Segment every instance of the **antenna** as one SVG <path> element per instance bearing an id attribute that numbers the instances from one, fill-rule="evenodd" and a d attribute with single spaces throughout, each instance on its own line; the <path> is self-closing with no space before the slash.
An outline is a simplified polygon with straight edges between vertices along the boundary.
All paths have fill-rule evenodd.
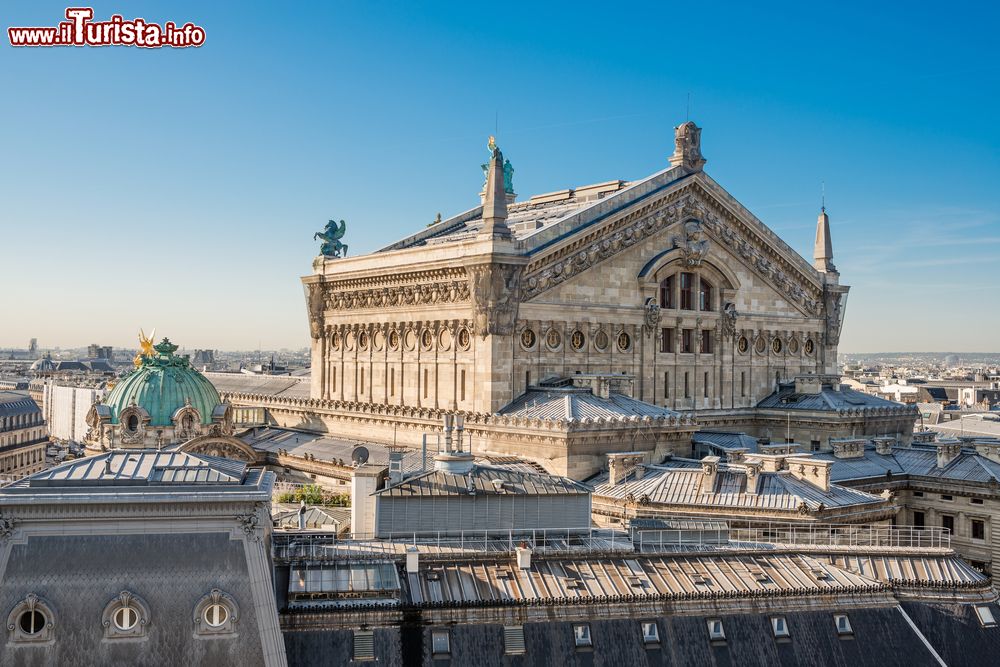
<path id="1" fill-rule="evenodd" d="M 821 182 L 821 211 L 825 213 L 825 180 Z"/>
<path id="2" fill-rule="evenodd" d="M 498 111 L 495 111 L 495 129 L 494 136 L 498 136 L 499 132 L 498 131 Z"/>
<path id="3" fill-rule="evenodd" d="M 356 467 L 362 465 L 368 461 L 369 456 L 369 452 L 367 448 L 359 445 L 352 450 L 351 459 Z"/>
<path id="4" fill-rule="evenodd" d="M 688 121 L 690 116 L 690 108 L 691 94 L 689 91 L 687 94 L 686 115 L 686 116 L 685 120 Z"/>

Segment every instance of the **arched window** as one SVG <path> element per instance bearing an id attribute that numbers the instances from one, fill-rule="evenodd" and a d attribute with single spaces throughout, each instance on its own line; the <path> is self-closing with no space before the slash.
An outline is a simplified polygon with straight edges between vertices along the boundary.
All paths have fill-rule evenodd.
<path id="1" fill-rule="evenodd" d="M 133 414 L 128 416 L 127 423 L 127 427 L 129 431 L 137 431 L 139 426 L 139 420 L 137 415 Z"/>
<path id="2" fill-rule="evenodd" d="M 708 311 L 712 310 L 713 285 L 702 275 L 700 279 L 699 298 L 699 310 L 704 311 Z"/>
<path id="3" fill-rule="evenodd" d="M 195 606 L 193 617 L 195 628 L 195 633 L 200 636 L 222 636 L 234 634 L 239 617 L 238 607 L 234 598 L 218 589 L 213 589 L 210 593 L 201 598 Z"/>
<path id="4" fill-rule="evenodd" d="M 676 307 L 676 305 L 674 293 L 676 280 L 674 274 L 661 281 L 660 286 L 660 306 L 664 309 L 672 309 Z"/>
<path id="5" fill-rule="evenodd" d="M 693 294 L 694 274 L 687 272 L 680 273 L 680 308 L 683 310 L 693 310 Z"/>

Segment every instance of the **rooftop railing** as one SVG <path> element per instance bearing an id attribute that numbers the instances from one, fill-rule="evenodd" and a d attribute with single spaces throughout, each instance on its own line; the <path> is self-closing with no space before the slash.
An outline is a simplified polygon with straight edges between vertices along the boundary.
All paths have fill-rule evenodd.
<path id="1" fill-rule="evenodd" d="M 449 557 L 508 556 L 523 546 L 540 555 L 551 555 L 691 552 L 704 551 L 773 551 L 785 549 L 841 551 L 906 550 L 921 549 L 950 550 L 951 531 L 937 527 L 767 523 L 751 527 L 733 527 L 717 521 L 692 524 L 690 518 L 679 518 L 675 521 L 646 522 L 632 526 L 631 531 L 586 528 L 576 529 L 514 531 L 474 531 L 427 533 L 397 533 L 382 535 L 342 535 L 321 531 L 274 531 L 272 538 L 272 553 L 276 561 L 304 561 L 391 557 L 400 557 L 413 550 L 429 556 Z"/>

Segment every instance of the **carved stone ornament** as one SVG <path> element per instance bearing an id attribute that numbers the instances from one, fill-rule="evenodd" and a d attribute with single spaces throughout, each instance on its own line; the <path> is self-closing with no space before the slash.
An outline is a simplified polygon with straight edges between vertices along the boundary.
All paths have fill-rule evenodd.
<path id="1" fill-rule="evenodd" d="M 473 302 L 473 323 L 476 334 L 484 338 L 490 335 L 512 336 L 520 298 L 520 285 L 523 266 L 491 263 L 470 267 L 469 272 L 470 291 Z"/>
<path id="2" fill-rule="evenodd" d="M 701 170 L 706 161 L 700 150 L 700 139 L 701 129 L 692 121 L 688 121 L 675 128 L 675 150 L 670 159 L 671 165 L 676 166 L 680 165 L 693 170 Z"/>
<path id="3" fill-rule="evenodd" d="M 308 286 L 308 307 L 310 323 L 310 334 L 313 339 L 320 339 L 323 333 L 323 311 L 324 307 L 323 290 L 323 285 L 320 283 L 313 283 Z"/>
<path id="4" fill-rule="evenodd" d="M 839 292 L 831 292 L 827 291 L 825 300 L 826 306 L 826 326 L 825 331 L 828 344 L 837 345 L 841 334 L 842 322 L 843 294 Z"/>
<path id="5" fill-rule="evenodd" d="M 250 513 L 252 514 L 238 515 L 237 519 L 243 531 L 250 540 L 259 542 L 262 538 L 260 531 L 260 519 L 256 513 Z"/>
<path id="6" fill-rule="evenodd" d="M 728 302 L 724 306 L 720 323 L 723 336 L 727 338 L 731 338 L 735 335 L 737 328 L 738 313 L 737 312 L 734 303 Z M 740 351 L 745 353 L 745 350 Z"/>
<path id="7" fill-rule="evenodd" d="M 6 540 L 13 534 L 15 527 L 15 518 L 0 516 L 0 540 Z"/>
<path id="8" fill-rule="evenodd" d="M 704 231 L 701 222 L 694 220 L 689 220 L 683 224 L 683 236 L 676 236 L 672 239 L 673 247 L 680 251 L 687 265 L 693 267 L 700 266 L 707 254 L 711 243 L 704 235 Z"/>
<path id="9" fill-rule="evenodd" d="M 646 299 L 644 307 L 644 321 L 646 328 L 645 334 L 648 336 L 659 327 L 661 316 L 661 310 L 660 306 L 655 298 L 651 297 Z"/>
<path id="10" fill-rule="evenodd" d="M 356 290 L 349 290 L 336 285 L 327 284 L 324 288 L 323 306 L 328 310 L 337 310 L 386 309 L 419 305 L 429 305 L 468 302 L 471 296 L 468 282 L 457 278 L 449 280 L 434 280 L 427 277 L 427 281 L 417 284 L 395 285 Z"/>

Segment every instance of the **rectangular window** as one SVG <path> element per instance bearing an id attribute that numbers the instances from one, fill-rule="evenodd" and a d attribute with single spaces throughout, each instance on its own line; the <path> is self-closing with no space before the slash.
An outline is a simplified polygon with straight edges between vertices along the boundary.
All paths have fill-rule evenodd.
<path id="1" fill-rule="evenodd" d="M 365 370 L 362 368 L 360 371 L 360 388 L 359 393 L 364 395 L 365 389 Z"/>
<path id="2" fill-rule="evenodd" d="M 810 450 L 814 452 L 818 452 L 820 449 L 821 444 L 820 440 L 811 440 L 810 445 Z"/>
<path id="3" fill-rule="evenodd" d="M 681 346 L 681 353 L 693 353 L 693 331 L 690 329 L 682 329 Z"/>
<path id="4" fill-rule="evenodd" d="M 948 495 L 942 494 L 941 496 L 941 500 L 944 501 L 949 501 L 947 502 L 953 501 L 953 497 L 952 495 Z"/>
<path id="5" fill-rule="evenodd" d="M 785 617 L 772 617 L 771 621 L 773 636 L 777 639 L 788 638 L 790 635 L 786 619 Z"/>
<path id="6" fill-rule="evenodd" d="M 972 538 L 978 540 L 984 540 L 985 536 L 985 526 L 984 521 L 980 520 L 973 519 L 971 522 L 971 530 Z"/>
<path id="7" fill-rule="evenodd" d="M 942 515 L 941 519 L 941 523 L 942 527 L 948 530 L 952 534 L 954 534 L 954 517 L 949 515 Z"/>
<path id="8" fill-rule="evenodd" d="M 664 388 L 664 398 L 669 400 L 670 396 L 670 372 L 664 372 L 663 384 Z"/>
<path id="9" fill-rule="evenodd" d="M 741 371 L 740 377 L 741 393 L 741 397 L 746 397 L 747 394 L 746 389 L 746 373 Z"/>
<path id="10" fill-rule="evenodd" d="M 445 630 L 432 631 L 432 653 L 435 655 L 446 655 L 450 653 L 450 641 L 449 632 Z"/>
<path id="11" fill-rule="evenodd" d="M 917 528 L 924 528 L 925 524 L 925 513 L 921 511 L 913 511 L 913 526 Z"/>
<path id="12" fill-rule="evenodd" d="M 970 504 L 981 505 L 985 504 L 984 503 L 983 499 L 979 498 L 971 498 L 970 500 Z"/>
<path id="13" fill-rule="evenodd" d="M 691 273 L 680 273 L 680 308 L 683 310 L 693 310 L 693 279 L 694 275 Z"/>
<path id="14" fill-rule="evenodd" d="M 995 627 L 997 624 L 995 617 L 988 605 L 978 605 L 975 607 L 978 618 L 984 627 Z"/>
<path id="15" fill-rule="evenodd" d="M 670 276 L 661 282 L 660 289 L 660 304 L 661 308 L 668 309 L 676 308 L 674 297 L 675 276 Z"/>
<path id="16" fill-rule="evenodd" d="M 644 644 L 658 644 L 660 640 L 659 638 L 658 625 L 654 622 L 642 622 L 641 625 Z"/>
<path id="17" fill-rule="evenodd" d="M 914 491 L 913 494 L 914 497 L 924 497 L 924 493 L 921 491 Z"/>
<path id="18" fill-rule="evenodd" d="M 510 655 L 523 655 L 525 652 L 525 644 L 524 639 L 523 626 L 504 626 L 504 640 L 505 654 Z"/>
<path id="19" fill-rule="evenodd" d="M 573 626 L 575 643 L 577 647 L 588 647 L 592 645 L 591 633 L 589 624 L 578 624 Z"/>
<path id="20" fill-rule="evenodd" d="M 853 630 L 848 616 L 844 614 L 835 614 L 834 617 L 835 625 L 838 635 L 842 636 L 853 635 Z"/>
<path id="21" fill-rule="evenodd" d="M 689 383 L 689 373 L 685 371 L 684 376 L 684 398 L 691 398 Z"/>
<path id="22" fill-rule="evenodd" d="M 710 329 L 704 329 L 701 331 L 700 348 L 700 352 L 704 354 L 713 354 L 713 337 L 714 331 Z"/>
<path id="23" fill-rule="evenodd" d="M 711 619 L 707 621 L 708 630 L 710 641 L 725 641 L 725 634 L 723 625 L 721 619 Z"/>
<path id="24" fill-rule="evenodd" d="M 391 367 L 390 372 L 390 395 L 395 397 L 395 369 Z"/>
<path id="25" fill-rule="evenodd" d="M 426 399 L 429 395 L 429 374 L 428 369 L 425 368 L 423 372 L 423 397 Z"/>
<path id="26" fill-rule="evenodd" d="M 355 661 L 363 661 L 374 660 L 374 644 L 373 631 L 355 630 L 353 638 L 353 657 Z"/>
<path id="27" fill-rule="evenodd" d="M 704 372 L 703 395 L 704 399 L 709 397 L 709 372 Z"/>
<path id="28" fill-rule="evenodd" d="M 661 353 L 673 353 L 675 346 L 675 329 L 668 327 L 662 329 L 661 334 L 660 349 Z"/>
<path id="29" fill-rule="evenodd" d="M 704 311 L 708 311 L 712 309 L 712 285 L 702 276 L 700 280 L 699 297 L 699 310 Z"/>
<path id="30" fill-rule="evenodd" d="M 331 391 L 336 393 L 337 389 L 337 368 L 333 366 L 331 376 Z"/>
<path id="31" fill-rule="evenodd" d="M 465 402 L 466 398 L 466 372 L 463 368 L 460 375 L 460 400 Z"/>
<path id="32" fill-rule="evenodd" d="M 526 389 L 530 386 L 531 382 L 531 374 L 530 370 L 525 372 L 525 385 Z"/>

